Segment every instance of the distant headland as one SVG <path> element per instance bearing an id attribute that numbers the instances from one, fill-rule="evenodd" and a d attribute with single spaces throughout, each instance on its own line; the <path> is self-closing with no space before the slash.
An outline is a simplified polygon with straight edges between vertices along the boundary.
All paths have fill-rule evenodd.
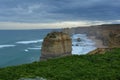
<path id="1" fill-rule="evenodd" d="M 101 25 L 97 25 L 85 27 L 83 26 L 84 27 L 69 28 L 65 28 L 64 27 L 63 32 L 70 34 L 68 35 L 75 34 L 87 34 L 89 38 L 90 38 L 95 41 L 96 41 L 97 44 L 95 45 L 99 48 L 103 48 L 107 47 L 114 48 L 115 47 L 120 48 L 120 24 L 105 24 Z"/>

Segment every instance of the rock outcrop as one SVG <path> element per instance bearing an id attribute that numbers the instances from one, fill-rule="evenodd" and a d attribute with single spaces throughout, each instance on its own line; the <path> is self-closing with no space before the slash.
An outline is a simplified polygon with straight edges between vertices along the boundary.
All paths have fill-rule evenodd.
<path id="1" fill-rule="evenodd" d="M 93 36 L 97 39 L 102 41 L 104 47 L 105 46 L 112 48 L 120 48 L 120 24 L 105 24 L 103 25 L 98 25 L 87 27 L 81 27 L 75 28 L 75 32 L 78 33 L 84 34 L 83 33 L 88 35 L 89 36 Z"/>
<path id="2" fill-rule="evenodd" d="M 102 40 L 104 45 L 109 47 L 112 48 L 116 48 L 114 47 L 120 48 L 120 25 L 101 25 L 99 28 L 99 36 L 98 34 L 100 40 L 101 39 Z"/>
<path id="3" fill-rule="evenodd" d="M 59 32 L 52 32 L 48 34 L 47 35 L 44 39 L 43 43 L 42 44 L 41 55 L 40 60 L 42 60 L 50 58 L 58 57 L 62 56 L 71 55 L 72 47 L 72 41 L 69 35 L 65 33 Z"/>
<path id="4" fill-rule="evenodd" d="M 108 51 L 113 51 L 111 50 L 115 48 L 98 48 L 94 50 L 88 53 L 88 54 L 92 55 L 93 54 L 103 54 Z"/>
<path id="5" fill-rule="evenodd" d="M 82 40 L 79 38 L 77 38 L 77 42 L 80 42 Z"/>
<path id="6" fill-rule="evenodd" d="M 67 34 L 71 36 L 75 33 L 75 29 L 73 28 L 64 28 L 63 27 L 62 32 Z"/>

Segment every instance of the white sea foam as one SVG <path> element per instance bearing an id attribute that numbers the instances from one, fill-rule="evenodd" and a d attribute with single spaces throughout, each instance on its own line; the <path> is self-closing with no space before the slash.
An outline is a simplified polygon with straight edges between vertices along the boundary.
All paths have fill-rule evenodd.
<path id="1" fill-rule="evenodd" d="M 86 54 L 91 51 L 95 49 L 96 49 L 95 44 L 96 43 L 89 39 L 88 38 L 86 34 L 74 34 L 72 37 L 72 46 L 73 44 L 72 49 L 72 54 L 78 54 L 76 55 Z M 79 43 L 77 40 L 77 38 L 80 38 L 81 40 Z"/>
<path id="2" fill-rule="evenodd" d="M 37 40 L 25 41 L 19 41 L 15 43 L 19 44 L 30 44 L 34 43 L 43 42 L 43 39 L 39 39 L 41 40 Z"/>
<path id="3" fill-rule="evenodd" d="M 40 50 L 41 48 L 41 46 L 34 46 L 36 47 L 32 47 L 26 48 L 29 50 Z"/>
<path id="4" fill-rule="evenodd" d="M 33 48 L 27 48 L 30 50 L 40 50 L 42 48 L 38 48 L 37 47 Z"/>
<path id="5" fill-rule="evenodd" d="M 4 48 L 11 47 L 15 47 L 17 45 L 0 45 L 0 48 Z"/>
<path id="6" fill-rule="evenodd" d="M 26 49 L 23 51 L 27 52 L 30 50 Z"/>

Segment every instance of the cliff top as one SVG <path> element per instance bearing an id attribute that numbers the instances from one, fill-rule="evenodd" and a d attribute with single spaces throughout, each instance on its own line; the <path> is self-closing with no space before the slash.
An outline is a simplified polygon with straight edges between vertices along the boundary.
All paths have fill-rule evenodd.
<path id="1" fill-rule="evenodd" d="M 66 39 L 70 40 L 70 36 L 68 34 L 61 32 L 52 32 L 48 34 L 47 35 L 45 38 L 45 40 L 49 40 L 47 39 L 52 40 L 68 40 Z"/>

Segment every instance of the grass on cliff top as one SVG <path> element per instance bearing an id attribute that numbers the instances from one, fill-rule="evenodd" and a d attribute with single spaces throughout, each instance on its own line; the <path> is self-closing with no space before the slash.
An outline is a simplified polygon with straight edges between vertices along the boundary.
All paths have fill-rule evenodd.
<path id="1" fill-rule="evenodd" d="M 61 58 L 55 59 L 50 59 L 46 61 L 36 62 L 30 64 L 26 64 L 18 66 L 9 67 L 5 68 L 1 68 L 0 71 L 0 80 L 17 80 L 21 78 L 34 78 L 38 76 L 38 77 L 42 77 L 48 80 L 120 80 L 120 49 L 114 49 L 114 50 L 110 52 L 106 52 L 106 54 L 87 55 L 75 56 L 69 56 Z"/>

